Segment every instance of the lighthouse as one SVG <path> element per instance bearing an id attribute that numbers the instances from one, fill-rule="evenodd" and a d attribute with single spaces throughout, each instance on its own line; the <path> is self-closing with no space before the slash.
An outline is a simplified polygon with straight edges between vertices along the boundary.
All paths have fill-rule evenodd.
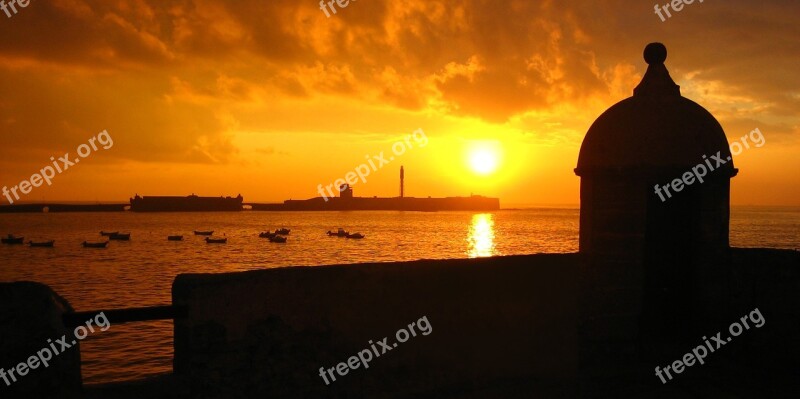
<path id="1" fill-rule="evenodd" d="M 404 196 L 404 169 L 402 165 L 401 164 L 400 173 L 400 198 L 403 198 Z"/>

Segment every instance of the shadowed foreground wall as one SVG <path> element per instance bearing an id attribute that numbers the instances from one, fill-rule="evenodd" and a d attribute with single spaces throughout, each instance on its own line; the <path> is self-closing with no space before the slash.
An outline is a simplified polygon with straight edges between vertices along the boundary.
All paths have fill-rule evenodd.
<path id="1" fill-rule="evenodd" d="M 631 322 L 617 323 L 623 311 L 640 308 L 644 291 L 602 290 L 610 277 L 643 286 L 642 274 L 620 263 L 617 269 L 595 270 L 577 254 L 547 254 L 463 260 L 448 260 L 286 268 L 229 274 L 177 276 L 173 289 L 174 304 L 188 306 L 189 317 L 175 322 L 175 375 L 197 397 L 413 397 L 417 398 L 552 397 L 716 397 L 780 396 L 800 390 L 796 360 L 800 350 L 800 252 L 765 249 L 732 249 L 711 274 L 700 268 L 684 281 L 697 289 L 690 302 L 694 313 L 674 322 L 691 333 L 684 336 L 665 334 L 661 340 L 641 341 L 639 313 L 623 314 Z M 653 372 L 655 366 L 666 366 L 703 342 L 702 337 L 720 331 L 758 307 L 767 321 L 761 329 L 750 329 L 707 359 L 706 365 L 692 367 L 664 385 Z M 327 386 L 318 374 L 320 367 L 331 368 L 385 337 L 394 342 L 394 332 L 426 315 L 434 330 L 427 336 L 419 335 L 371 362 L 369 369 L 359 368 Z M 620 342 L 631 350 L 619 352 Z"/>
<path id="2" fill-rule="evenodd" d="M 81 397 L 103 398 L 398 397 L 430 398 L 629 397 L 795 397 L 800 388 L 800 251 L 765 249 L 732 249 L 719 270 L 693 274 L 691 284 L 704 294 L 694 296 L 695 313 L 705 317 L 678 321 L 681 326 L 694 331 L 687 341 L 666 334 L 663 341 L 652 341 L 658 356 L 647 356 L 636 343 L 640 333 L 635 314 L 629 324 L 615 323 L 620 310 L 634 308 L 643 297 L 617 290 L 579 290 L 577 285 L 592 286 L 615 279 L 640 278 L 641 274 L 612 269 L 589 271 L 578 254 L 512 256 L 469 260 L 450 260 L 287 268 L 228 274 L 178 276 L 173 287 L 174 303 L 188 307 L 188 317 L 175 322 L 175 375 L 149 380 L 138 385 L 118 384 L 87 388 Z M 20 282 L 0 285 L 0 367 L 10 368 L 42 348 L 47 339 L 69 333 L 60 321 L 70 306 L 44 284 Z M 66 397 L 80 387 L 80 359 L 77 347 L 55 358 L 47 370 L 35 370 L 13 386 L 14 392 L 0 386 L 0 397 Z M 704 365 L 691 367 L 664 385 L 653 372 L 655 366 L 666 366 L 718 331 L 726 336 L 728 325 L 758 307 L 766 322 L 761 328 L 751 328 L 708 357 Z M 427 316 L 433 331 L 427 336 L 419 335 L 371 362 L 369 369 L 358 368 L 327 387 L 318 374 L 320 367 L 331 368 L 386 336 L 393 343 L 396 330 Z M 616 353 L 620 340 L 632 343 L 631 353 Z"/>
<path id="3" fill-rule="evenodd" d="M 219 275 L 178 275 L 173 287 L 173 302 L 178 305 L 188 305 L 189 317 L 175 322 L 175 373 L 188 381 L 193 391 L 206 397 L 221 397 L 236 391 L 245 396 L 309 397 L 480 397 L 482 391 L 557 394 L 570 391 L 577 367 L 577 254 L 515 256 L 467 260 L 447 260 L 287 268 Z M 393 343 L 395 331 L 426 316 L 434 330 L 428 335 L 414 337 L 373 361 L 368 369 L 357 368 L 327 387 L 319 375 L 319 367 L 332 368 L 386 336 Z"/>
<path id="4" fill-rule="evenodd" d="M 69 303 L 44 284 L 32 282 L 15 282 L 13 283 L 0 283 L 0 367 L 6 370 L 14 368 L 21 362 L 25 362 L 39 351 L 49 347 L 48 338 L 54 342 L 65 334 L 72 339 L 72 331 L 63 326 L 62 315 L 73 310 Z M 79 346 L 75 345 L 57 356 L 53 355 L 46 368 L 37 360 L 37 369 L 27 369 L 26 375 L 17 378 L 16 383 L 9 377 L 11 385 L 7 386 L 4 380 L 0 379 L 0 398 L 39 398 L 56 397 L 63 398 L 72 397 L 81 389 L 81 364 Z"/>
<path id="5" fill-rule="evenodd" d="M 737 398 L 766 397 L 773 398 L 796 397 L 800 389 L 800 367 L 796 361 L 800 356 L 800 252 L 789 250 L 746 248 L 731 248 L 723 259 L 705 258 L 675 267 L 691 272 L 678 279 L 680 283 L 690 287 L 688 301 L 676 301 L 663 290 L 649 292 L 653 297 L 666 298 L 666 311 L 653 315 L 644 314 L 641 307 L 648 289 L 636 291 L 636 287 L 646 287 L 643 272 L 649 265 L 636 263 L 586 261 L 581 268 L 579 343 L 581 398 L 613 398 L 646 397 L 672 398 L 716 397 Z M 708 354 L 704 364 L 695 363 L 664 383 L 655 375 L 655 366 L 664 369 L 718 333 L 723 340 L 732 337 L 723 345 L 714 352 Z M 728 327 L 757 308 L 766 321 L 761 328 L 751 327 L 733 338 Z M 654 332 L 641 327 L 651 323 L 655 316 L 665 327 Z"/>

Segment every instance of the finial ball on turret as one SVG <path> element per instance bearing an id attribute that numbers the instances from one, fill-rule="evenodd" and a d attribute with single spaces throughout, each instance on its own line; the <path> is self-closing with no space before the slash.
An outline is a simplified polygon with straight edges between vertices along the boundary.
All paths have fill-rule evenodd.
<path id="1" fill-rule="evenodd" d="M 661 43 L 655 42 L 647 45 L 644 50 L 644 58 L 648 65 L 657 64 L 663 64 L 666 58 L 667 54 L 667 50 L 665 46 Z"/>

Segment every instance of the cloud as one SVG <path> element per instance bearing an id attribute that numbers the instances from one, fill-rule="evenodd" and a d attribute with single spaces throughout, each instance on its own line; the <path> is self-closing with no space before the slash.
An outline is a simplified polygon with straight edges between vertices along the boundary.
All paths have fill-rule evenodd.
<path id="1" fill-rule="evenodd" d="M 611 104 L 631 94 L 645 66 L 641 58 L 642 47 L 650 41 L 665 41 L 669 49 L 668 67 L 692 99 L 708 107 L 723 120 L 775 126 L 780 135 L 797 136 L 800 78 L 795 72 L 800 56 L 794 18 L 800 7 L 796 2 L 708 2 L 688 7 L 663 24 L 652 12 L 652 4 L 631 5 L 623 0 L 555 2 L 457 0 L 453 1 L 355 2 L 328 19 L 315 2 L 245 0 L 237 1 L 184 0 L 169 2 L 150 0 L 56 0 L 34 3 L 0 25 L 0 89 L 13 95 L 0 99 L 0 119 L 7 145 L 0 150 L 2 156 L 25 157 L 32 151 L 71 148 L 98 130 L 107 129 L 126 144 L 107 156 L 148 162 L 153 161 L 226 163 L 241 153 L 231 138 L 237 128 L 267 129 L 271 126 L 294 124 L 297 130 L 316 131 L 352 120 L 350 112 L 322 123 L 297 116 L 299 110 L 334 108 L 340 103 L 361 103 L 368 107 L 460 118 L 477 118 L 490 123 L 509 126 L 546 141 L 573 136 Z"/>

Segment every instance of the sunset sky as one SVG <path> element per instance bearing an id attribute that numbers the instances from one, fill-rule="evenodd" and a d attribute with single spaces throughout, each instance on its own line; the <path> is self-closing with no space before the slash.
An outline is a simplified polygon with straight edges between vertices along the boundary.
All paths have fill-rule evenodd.
<path id="1" fill-rule="evenodd" d="M 397 196 L 399 167 L 405 165 L 406 196 L 449 196 L 477 194 L 500 197 L 503 207 L 542 204 L 579 204 L 579 179 L 574 173 L 581 141 L 592 122 L 607 108 L 630 95 L 646 69 L 641 53 L 647 42 L 662 41 L 670 51 L 665 64 L 684 95 L 705 107 L 719 120 L 731 142 L 758 127 L 767 141 L 763 147 L 746 150 L 734 160 L 740 174 L 732 180 L 732 204 L 800 205 L 800 24 L 799 1 L 696 1 L 662 22 L 654 12 L 654 1 L 397 1 L 357 0 L 328 18 L 314 0 L 163 1 L 129 0 L 34 0 L 9 18 L 0 11 L 0 186 L 14 186 L 67 152 L 76 158 L 76 148 L 105 129 L 113 139 L 113 147 L 96 152 L 52 179 L 52 186 L 36 188 L 22 200 L 123 201 L 134 195 L 243 195 L 246 201 L 278 201 L 318 196 L 317 185 L 329 185 L 382 151 L 388 160 L 393 144 L 421 128 L 428 140 L 426 146 L 414 146 L 353 187 L 357 196 Z"/>

